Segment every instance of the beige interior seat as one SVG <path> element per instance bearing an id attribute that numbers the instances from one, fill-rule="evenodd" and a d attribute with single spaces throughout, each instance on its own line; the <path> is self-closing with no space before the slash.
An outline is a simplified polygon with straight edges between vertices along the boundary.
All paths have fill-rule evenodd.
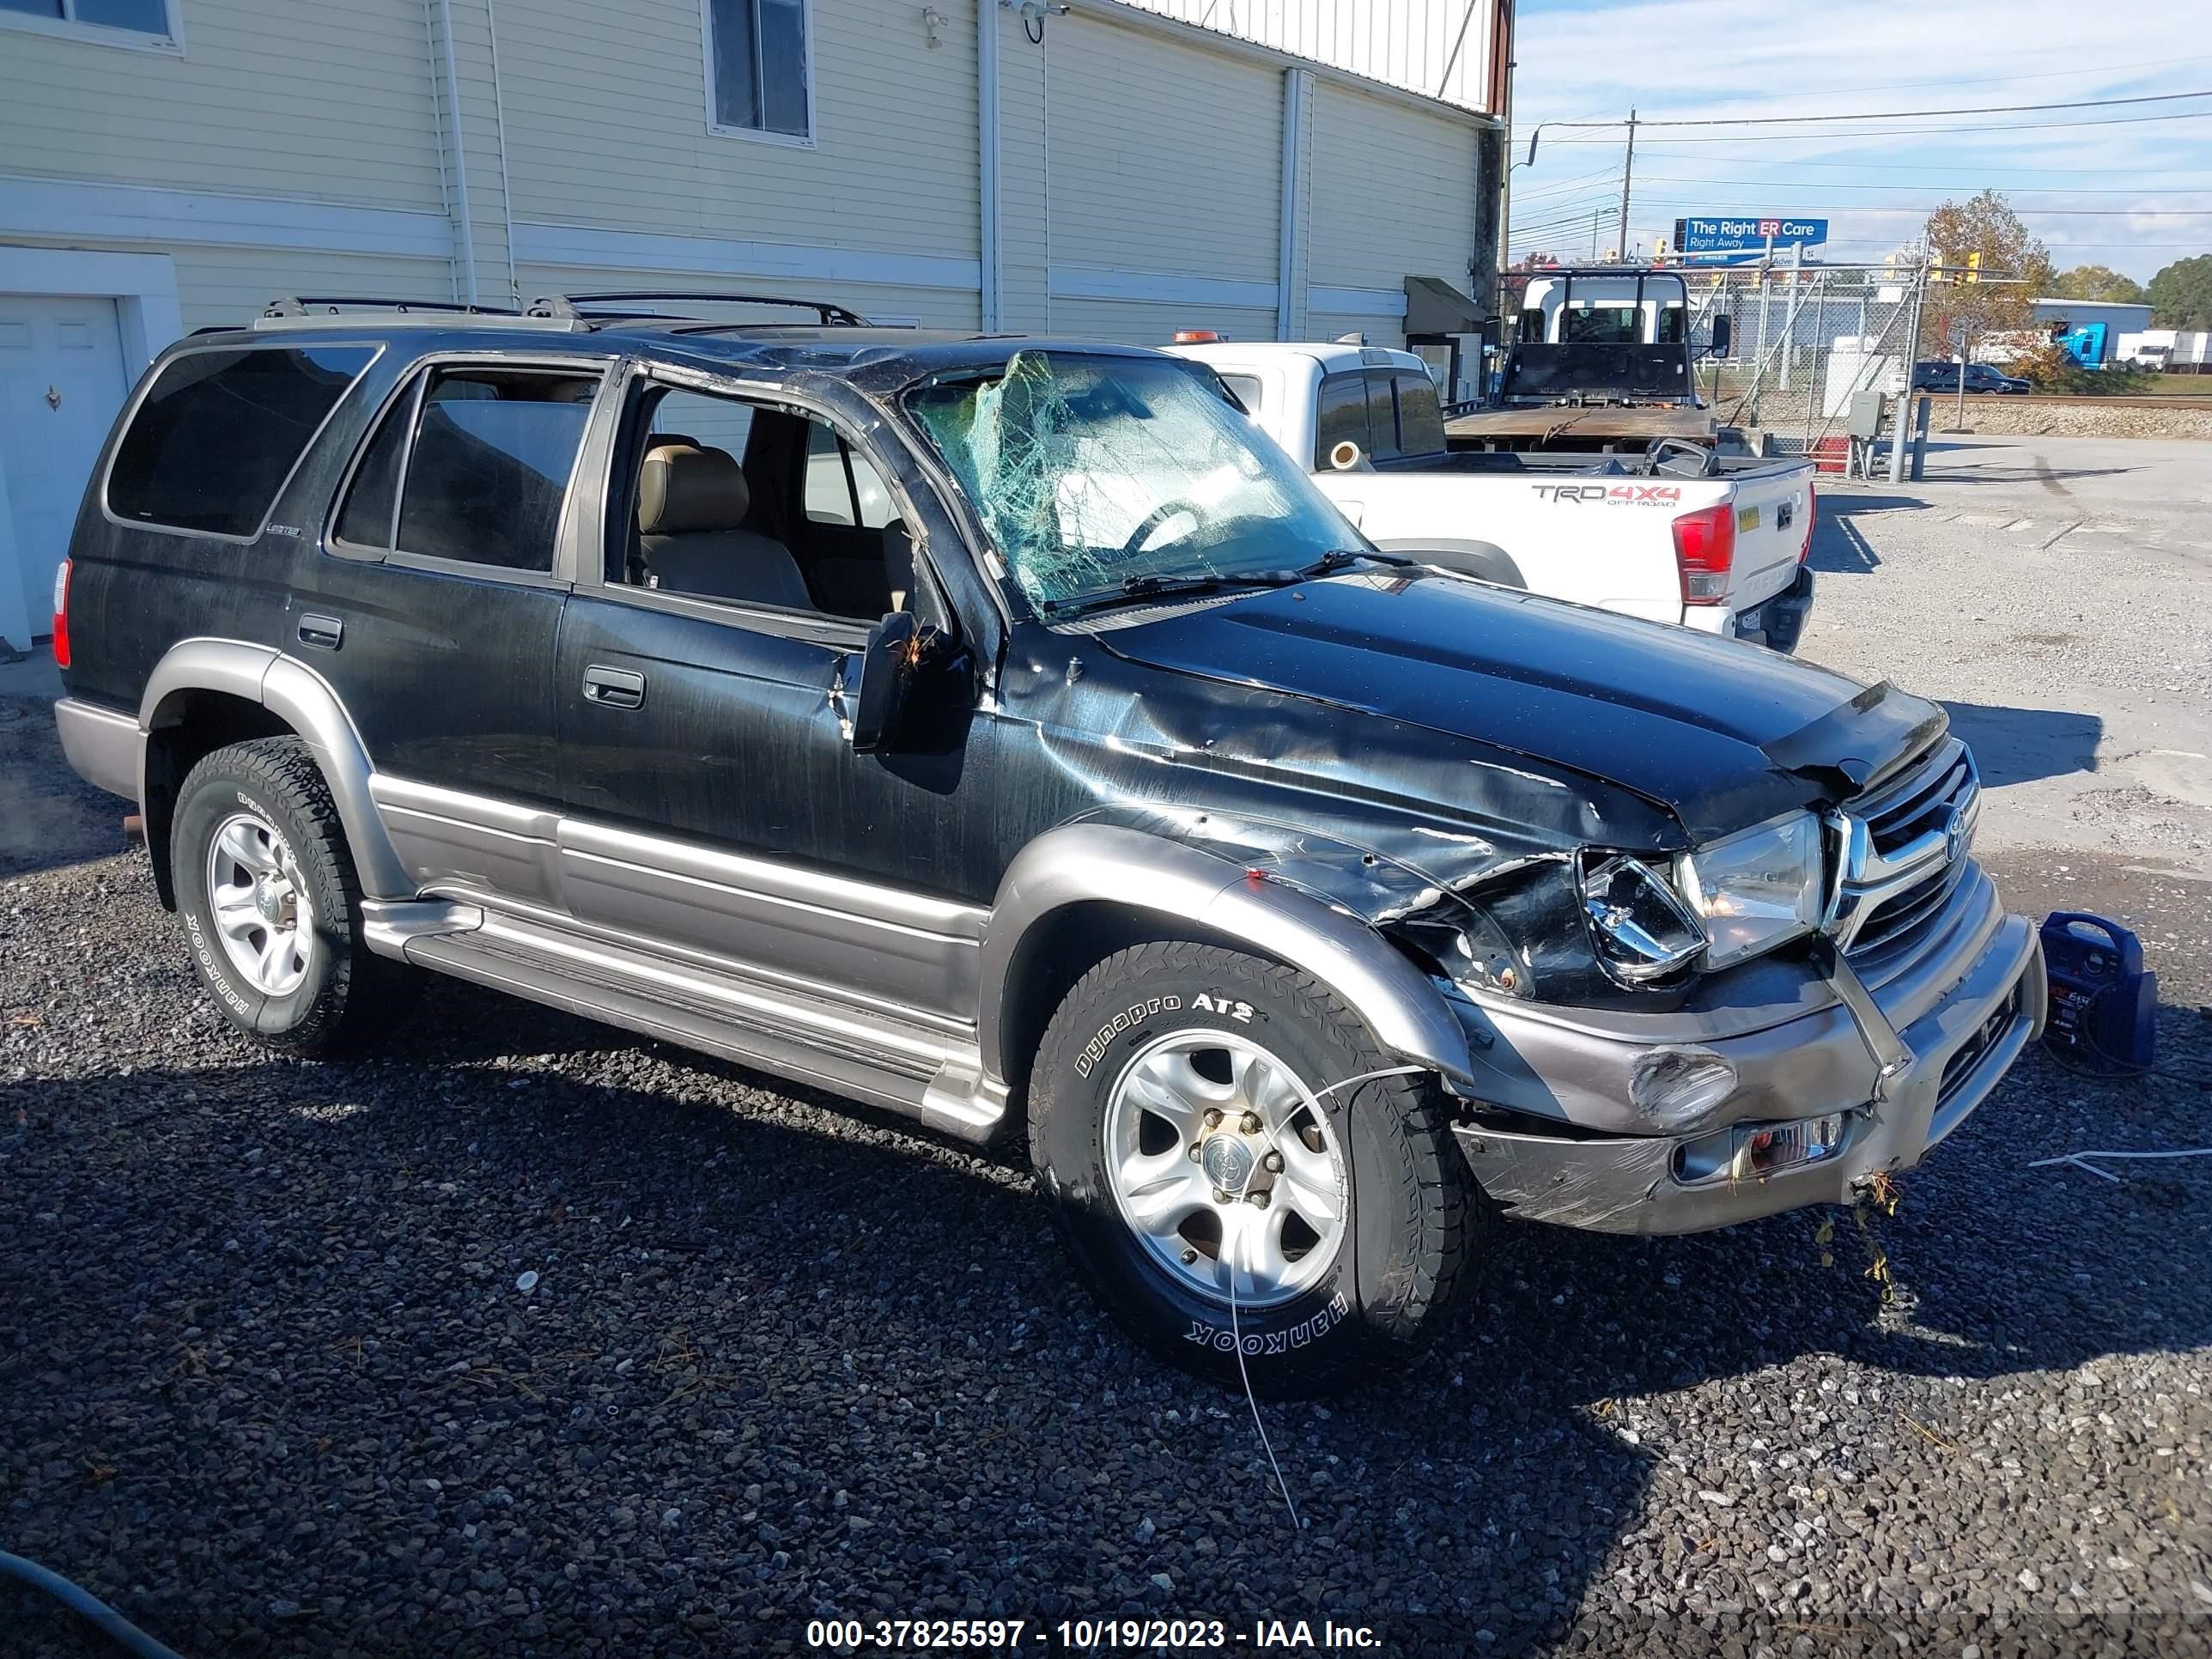
<path id="1" fill-rule="evenodd" d="M 664 591 L 805 610 L 814 607 L 799 567 L 786 546 L 773 538 L 740 528 L 750 505 L 748 484 L 738 462 L 726 451 L 681 441 L 656 440 L 648 450 L 641 471 L 638 502 L 640 546 L 649 585 Z"/>

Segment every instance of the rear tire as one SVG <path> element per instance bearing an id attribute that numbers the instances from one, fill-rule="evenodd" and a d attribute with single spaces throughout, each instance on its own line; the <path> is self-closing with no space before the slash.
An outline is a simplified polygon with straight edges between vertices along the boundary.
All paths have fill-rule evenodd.
<path id="1" fill-rule="evenodd" d="M 207 755 L 191 770 L 179 793 L 172 832 L 172 876 L 195 968 L 229 1023 L 272 1048 L 310 1057 L 337 1052 L 380 1036 L 406 1002 L 416 980 L 402 964 L 373 955 L 364 943 L 358 878 L 329 787 L 307 745 L 298 738 L 276 737 L 234 744 Z"/>
<path id="2" fill-rule="evenodd" d="M 1407 1073 L 1329 988 L 1295 969 L 1216 946 L 1165 941 L 1125 949 L 1091 969 L 1063 999 L 1040 1045 L 1029 1085 L 1031 1155 L 1058 1227 L 1081 1273 L 1122 1326 L 1165 1358 L 1213 1380 L 1283 1398 L 1340 1391 L 1407 1361 L 1435 1331 L 1468 1258 L 1477 1209 L 1472 1184 L 1431 1076 Z"/>

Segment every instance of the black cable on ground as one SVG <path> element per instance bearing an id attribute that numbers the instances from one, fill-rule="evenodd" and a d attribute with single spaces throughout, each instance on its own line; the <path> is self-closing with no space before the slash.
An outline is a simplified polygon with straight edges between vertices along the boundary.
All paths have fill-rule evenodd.
<path id="1" fill-rule="evenodd" d="M 143 1659 L 182 1659 L 182 1656 L 148 1635 L 112 1608 L 58 1573 L 21 1557 L 0 1551 L 0 1571 L 42 1590 L 88 1620 L 114 1641 Z"/>

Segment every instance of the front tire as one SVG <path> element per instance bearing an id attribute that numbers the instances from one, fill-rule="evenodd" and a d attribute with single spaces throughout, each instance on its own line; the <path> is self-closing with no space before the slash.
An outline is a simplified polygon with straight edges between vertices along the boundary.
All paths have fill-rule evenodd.
<path id="1" fill-rule="evenodd" d="M 1030 1085 L 1030 1152 L 1060 1231 L 1079 1269 L 1120 1323 L 1164 1358 L 1208 1377 L 1280 1397 L 1337 1391 L 1405 1362 L 1435 1330 L 1468 1256 L 1475 1199 L 1431 1077 L 1407 1072 L 1325 985 L 1293 969 L 1217 946 L 1163 941 L 1109 956 L 1078 981 L 1056 1011 L 1036 1054 Z"/>
<path id="2" fill-rule="evenodd" d="M 173 880 L 195 968 L 229 1023 L 270 1047 L 310 1057 L 331 1053 L 380 1035 L 404 1000 L 412 982 L 403 965 L 374 956 L 363 943 L 359 883 L 330 789 L 307 745 L 296 738 L 256 739 L 212 751 L 192 768 L 179 793 L 171 836 Z"/>

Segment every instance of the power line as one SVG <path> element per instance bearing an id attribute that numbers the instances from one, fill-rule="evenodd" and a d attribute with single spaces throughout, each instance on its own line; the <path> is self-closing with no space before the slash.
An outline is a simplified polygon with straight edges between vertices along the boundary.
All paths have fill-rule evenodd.
<path id="1" fill-rule="evenodd" d="M 1898 190 L 1944 191 L 1964 188 L 1993 188 L 2008 196 L 2026 193 L 2057 193 L 2141 197 L 2144 192 L 2143 189 L 2102 188 L 2062 186 L 2004 186 L 1916 185 L 1887 181 L 1864 184 L 1837 183 L 1814 185 L 1814 193 L 1838 190 Z M 1646 173 L 1642 178 L 1657 182 L 1757 187 L 1781 184 L 1784 181 L 1749 179 L 1710 179 Z M 2212 194 L 2212 186 L 2184 187 L 2175 193 Z"/>
<path id="2" fill-rule="evenodd" d="M 2095 209 L 2039 208 L 2022 206 L 2014 210 L 2023 216 L 2120 216 L 2124 217 L 2183 216 L 2212 217 L 2212 209 Z M 1676 198 L 1645 199 L 1645 207 L 1704 208 L 1716 213 L 1762 213 L 1768 210 L 1763 204 L 1724 204 Z M 1850 204 L 1846 210 L 1852 213 L 1927 215 L 1946 205 Z"/>
<path id="3" fill-rule="evenodd" d="M 1802 98 L 1833 95 L 1856 92 L 1909 89 L 1927 86 L 1947 87 L 2000 83 L 2120 72 L 2142 68 L 2171 69 L 2212 60 L 2212 54 L 2155 60 L 2137 60 L 2124 64 L 2083 66 L 2068 70 L 1966 78 L 1939 77 L 1911 82 L 1796 88 L 1796 95 Z M 1555 124 L 1548 116 L 1539 125 L 1577 124 L 1595 120 L 1595 117 L 1581 117 Z M 2038 53 L 2047 53 L 2049 48 L 2039 48 Z"/>
<path id="4" fill-rule="evenodd" d="M 1848 128 L 1838 131 L 1801 135 L 1779 133 L 1745 134 L 1654 141 L 1672 148 L 1687 144 L 1761 143 L 1826 143 L 1836 138 L 1861 137 L 1894 138 L 1956 132 L 2040 132 L 2063 129 L 2211 118 L 2212 110 L 2160 115 L 2122 117 L 2075 121 L 1976 124 L 1929 127 Z M 1618 138 L 1565 138 L 1553 141 L 1559 146 L 1618 143 Z"/>
<path id="5" fill-rule="evenodd" d="M 1668 127 L 1705 127 L 1804 124 L 1838 121 L 1911 119 L 1963 115 L 2033 112 L 2171 102 L 2212 97 L 2212 89 L 2197 91 L 2008 106 L 1954 107 L 1926 110 L 1730 118 L 1632 118 L 1627 124 L 1617 119 L 1603 121 L 1544 122 L 1542 125 L 1579 128 L 1619 127 L 1628 125 Z"/>

